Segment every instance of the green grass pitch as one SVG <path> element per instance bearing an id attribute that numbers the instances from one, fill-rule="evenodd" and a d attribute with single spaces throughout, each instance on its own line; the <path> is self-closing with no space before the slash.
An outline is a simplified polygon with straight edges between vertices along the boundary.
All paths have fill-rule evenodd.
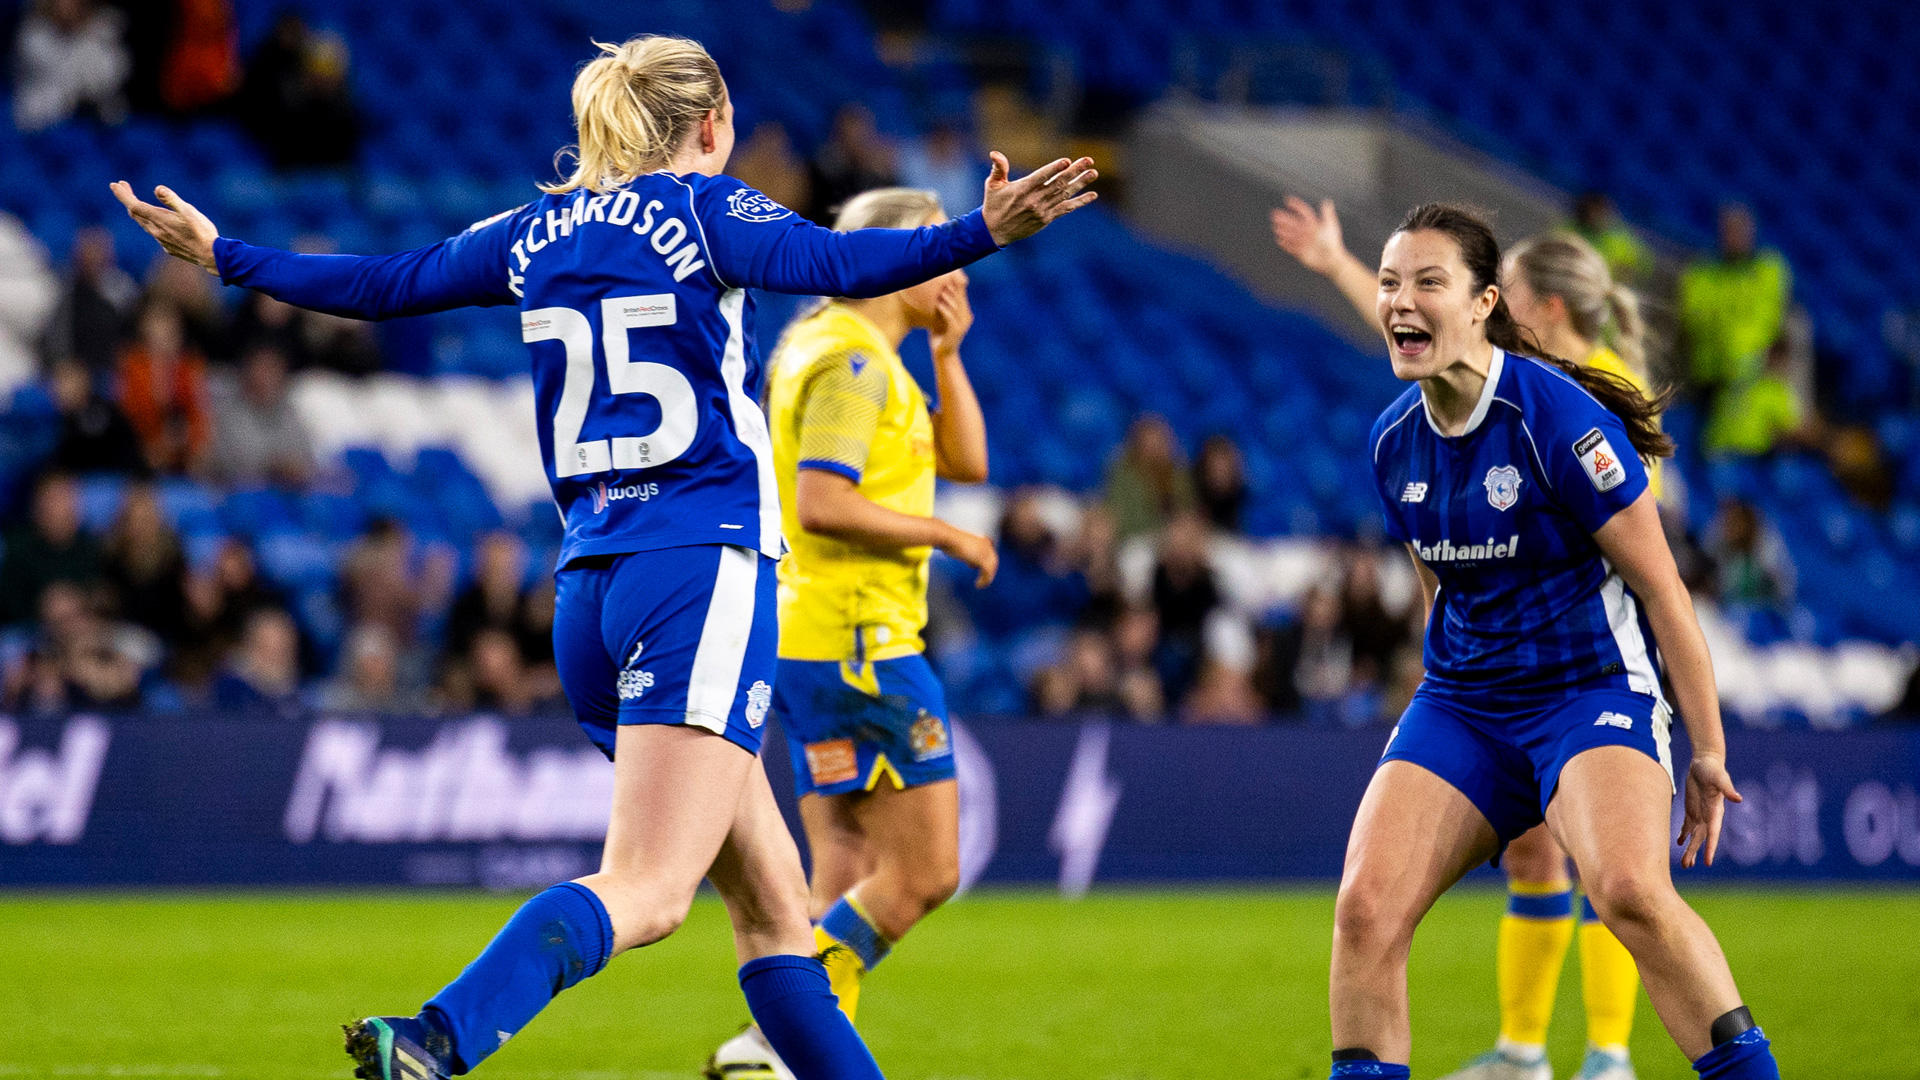
<path id="1" fill-rule="evenodd" d="M 1320 1078 L 1327 1072 L 1326 981 L 1331 891 L 1102 891 L 1075 903 L 1042 892 L 981 891 L 934 915 L 867 983 L 860 1025 L 892 1080 L 1178 1080 Z M 239 1077 L 287 1080 L 348 1077 L 336 1025 L 366 1012 L 408 1012 L 455 973 L 513 910 L 515 898 L 441 893 L 312 893 L 306 894 L 0 895 L 0 989 L 9 1033 L 0 1043 L 0 1077 Z M 1912 1077 L 1920 1073 L 1920 891 L 1697 889 L 1691 898 L 1720 935 L 1755 1014 L 1773 1038 L 1787 1077 Z M 492 1080 L 690 1080 L 709 1049 L 744 1021 L 723 909 L 704 897 L 679 935 L 628 957 L 566 995 L 479 1071 Z M 1416 1077 L 1435 1077 L 1490 1043 L 1497 1023 L 1491 959 L 1502 893 L 1473 888 L 1445 897 L 1419 932 L 1412 965 Z M 1575 1069 L 1583 1040 L 1576 950 L 1563 978 L 1550 1047 L 1560 1076 Z M 1643 999 L 1634 1047 L 1642 1078 L 1691 1077 Z"/>

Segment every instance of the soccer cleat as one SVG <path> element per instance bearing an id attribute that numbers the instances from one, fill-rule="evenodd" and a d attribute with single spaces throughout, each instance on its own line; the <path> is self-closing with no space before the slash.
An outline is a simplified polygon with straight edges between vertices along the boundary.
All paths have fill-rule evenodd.
<path id="1" fill-rule="evenodd" d="M 1590 1044 L 1585 1058 L 1574 1080 L 1636 1080 L 1636 1075 L 1629 1057 L 1623 1053 L 1616 1054 Z"/>
<path id="2" fill-rule="evenodd" d="M 707 1080 L 796 1080 L 795 1076 L 779 1057 L 756 1025 L 750 1023 L 739 1034 L 725 1042 L 711 1055 L 702 1071 Z"/>
<path id="3" fill-rule="evenodd" d="M 1503 1048 L 1497 1048 L 1475 1057 L 1455 1072 L 1447 1075 L 1443 1080 L 1552 1080 L 1552 1069 L 1544 1054 L 1534 1058 L 1521 1057 Z"/>
<path id="4" fill-rule="evenodd" d="M 410 1017 L 372 1017 L 343 1025 L 346 1052 L 358 1063 L 353 1075 L 361 1080 L 448 1080 L 452 1071 L 452 1046 L 447 1036 L 418 1018 Z"/>

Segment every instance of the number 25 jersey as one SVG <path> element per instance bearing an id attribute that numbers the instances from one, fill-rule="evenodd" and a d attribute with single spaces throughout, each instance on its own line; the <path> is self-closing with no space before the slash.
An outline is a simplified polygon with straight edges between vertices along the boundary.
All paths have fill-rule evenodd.
<path id="1" fill-rule="evenodd" d="M 608 192 L 553 193 L 476 225 L 461 235 L 417 251 L 378 257 L 295 255 L 221 239 L 215 245 L 221 277 L 305 307 L 366 319 L 410 315 L 462 306 L 517 304 L 531 357 L 542 455 L 565 529 L 560 566 L 577 557 L 719 542 L 782 555 L 781 514 L 767 423 L 755 397 L 761 379 L 749 287 L 803 294 L 870 296 L 891 292 L 976 260 L 997 249 L 978 211 L 936 227 L 839 233 L 819 228 L 731 177 L 655 172 Z"/>

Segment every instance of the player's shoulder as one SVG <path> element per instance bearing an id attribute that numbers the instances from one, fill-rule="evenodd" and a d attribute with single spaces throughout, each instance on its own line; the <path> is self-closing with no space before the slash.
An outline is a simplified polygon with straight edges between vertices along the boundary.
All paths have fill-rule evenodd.
<path id="1" fill-rule="evenodd" d="M 1383 448 L 1399 439 L 1407 437 L 1416 428 L 1411 419 L 1422 407 L 1421 391 L 1417 382 L 1409 385 L 1376 419 L 1370 431 L 1368 443 L 1374 461 L 1378 462 L 1382 456 Z"/>

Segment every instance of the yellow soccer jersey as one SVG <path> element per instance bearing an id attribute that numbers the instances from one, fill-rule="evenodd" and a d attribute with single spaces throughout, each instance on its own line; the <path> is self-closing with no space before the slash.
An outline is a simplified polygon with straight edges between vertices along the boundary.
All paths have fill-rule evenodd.
<path id="1" fill-rule="evenodd" d="M 1584 364 L 1625 379 L 1631 383 L 1644 395 L 1651 395 L 1649 383 L 1642 375 L 1635 371 L 1614 351 L 1604 346 L 1599 346 L 1585 359 Z M 1662 472 L 1663 462 L 1657 460 L 1648 466 L 1649 488 L 1657 502 L 1663 497 Z"/>
<path id="2" fill-rule="evenodd" d="M 862 495 L 889 510 L 931 517 L 935 490 L 934 435 L 925 397 L 895 350 L 872 323 L 841 304 L 831 303 L 790 328 L 770 362 L 766 400 L 789 554 L 779 565 L 779 657 L 798 660 L 867 662 L 917 654 L 923 650 L 930 546 L 888 550 L 850 544 L 801 529 L 795 498 L 798 470 L 820 468 L 852 478 Z"/>

